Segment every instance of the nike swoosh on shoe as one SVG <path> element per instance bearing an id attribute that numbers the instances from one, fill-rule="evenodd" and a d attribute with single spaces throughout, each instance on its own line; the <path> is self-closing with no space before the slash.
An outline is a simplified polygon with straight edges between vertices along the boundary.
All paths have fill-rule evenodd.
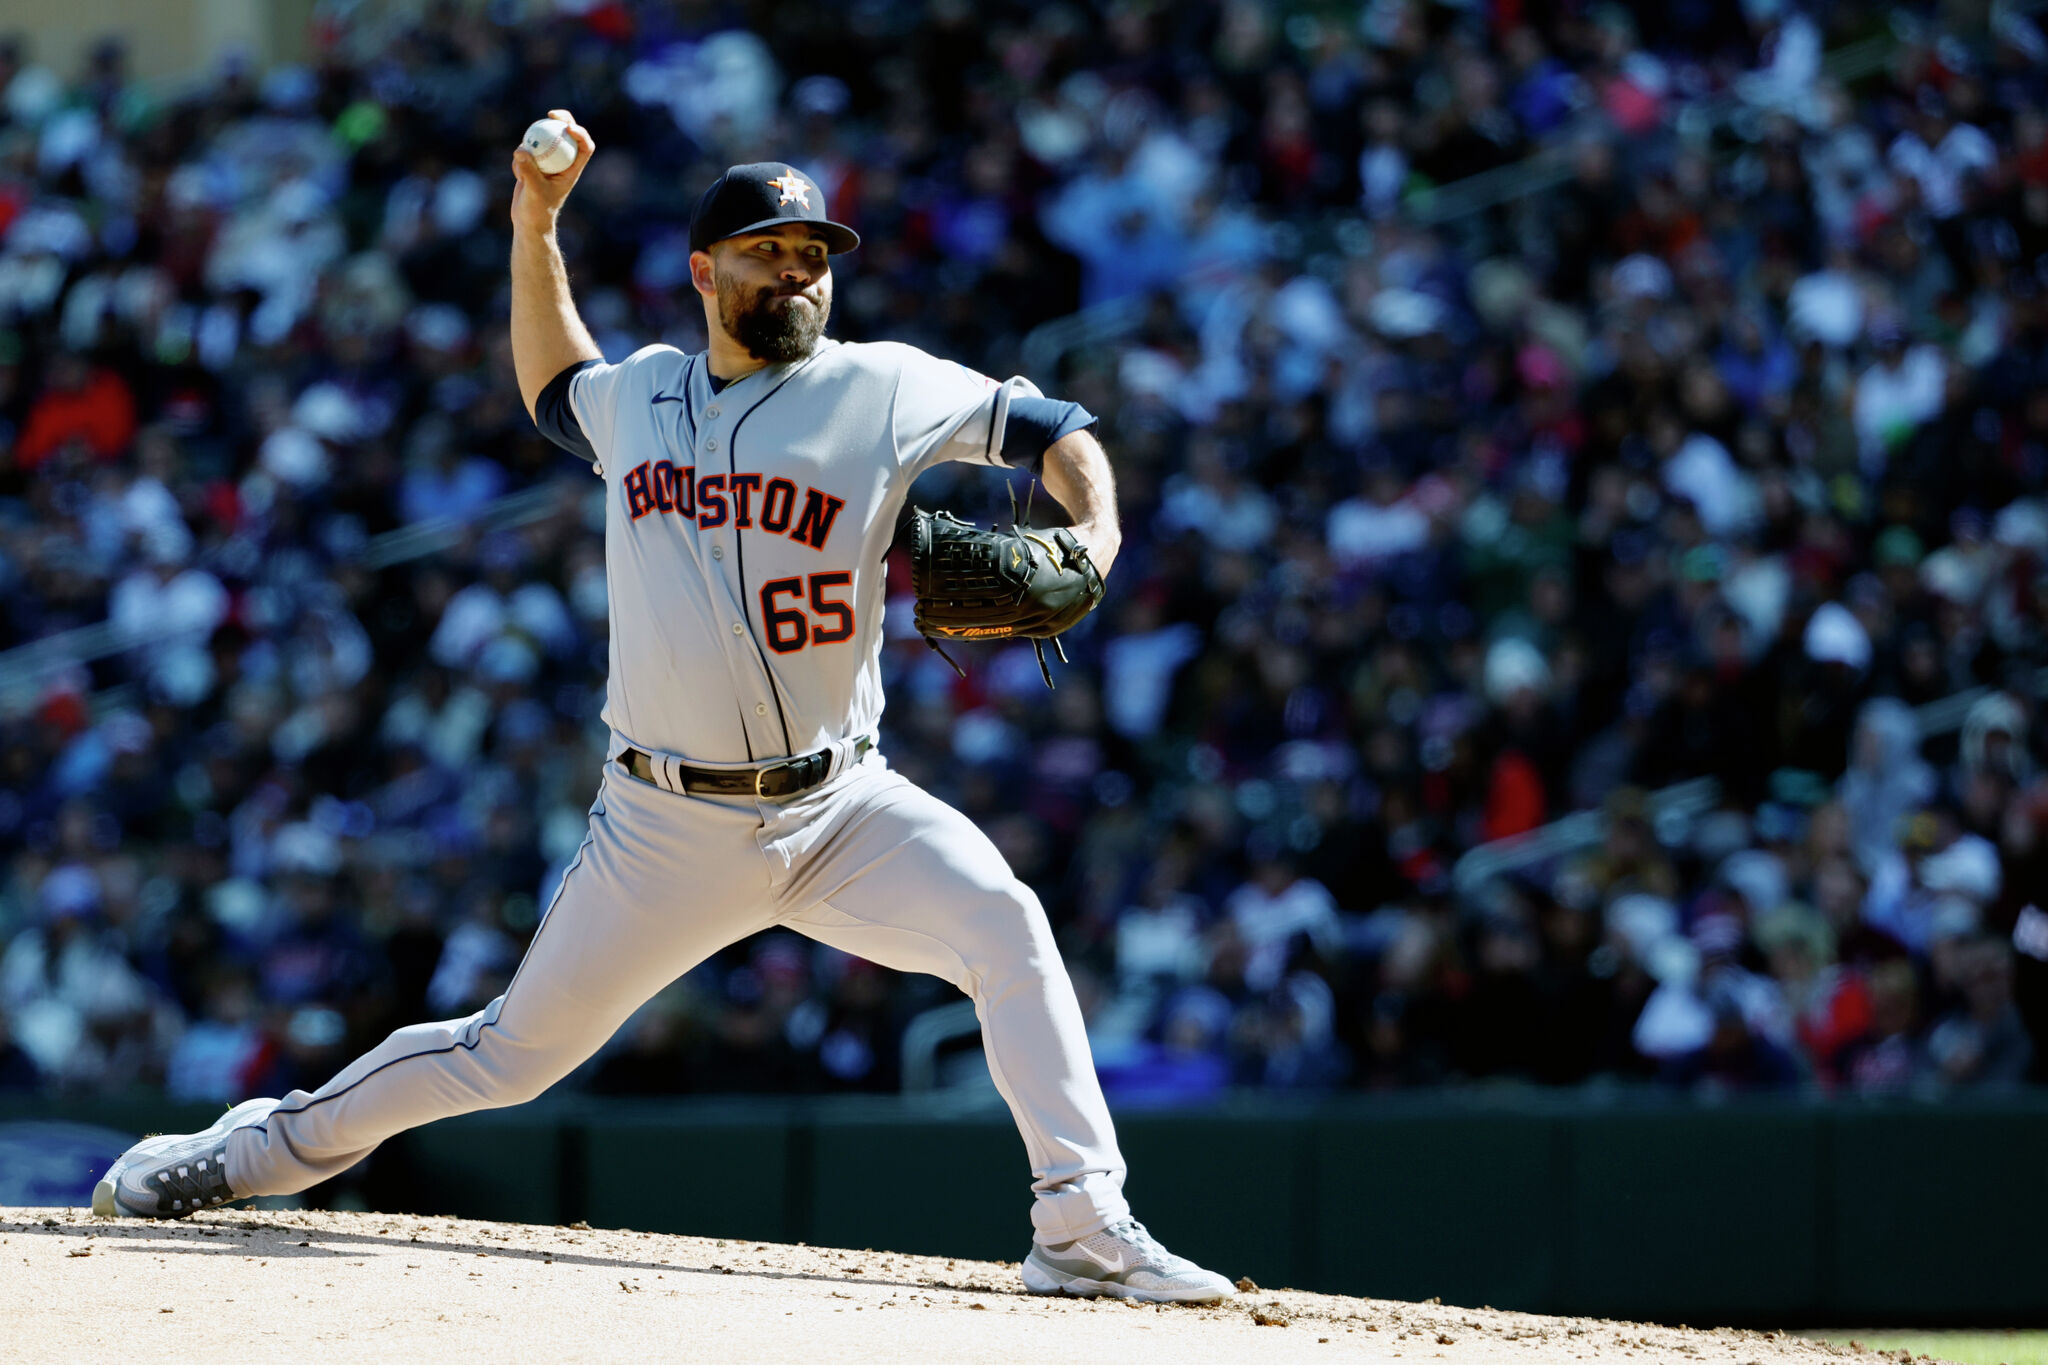
<path id="1" fill-rule="evenodd" d="M 1074 1248 L 1087 1260 L 1099 1267 L 1107 1274 L 1114 1275 L 1122 1273 L 1126 1269 L 1125 1257 L 1120 1251 L 1113 1260 L 1102 1257 L 1084 1244 L 1077 1243 Z"/>

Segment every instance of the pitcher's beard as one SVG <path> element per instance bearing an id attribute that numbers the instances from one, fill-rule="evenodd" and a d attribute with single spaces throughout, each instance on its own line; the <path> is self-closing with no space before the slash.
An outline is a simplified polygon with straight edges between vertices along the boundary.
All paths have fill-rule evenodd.
<path id="1" fill-rule="evenodd" d="M 823 290 L 819 301 L 769 290 L 757 291 L 749 301 L 744 286 L 722 279 L 717 283 L 720 324 L 751 356 L 770 364 L 785 364 L 804 359 L 813 352 L 829 318 L 831 296 Z"/>

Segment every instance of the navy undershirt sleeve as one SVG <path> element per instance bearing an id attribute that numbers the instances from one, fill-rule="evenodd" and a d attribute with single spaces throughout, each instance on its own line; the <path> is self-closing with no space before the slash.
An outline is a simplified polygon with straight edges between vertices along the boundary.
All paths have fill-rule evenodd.
<path id="1" fill-rule="evenodd" d="M 1047 448 L 1067 435 L 1095 427 L 1099 420 L 1078 403 L 1044 398 L 1017 396 L 1010 401 L 1006 416 L 1002 451 L 1003 462 L 1012 467 L 1037 472 Z"/>
<path id="2" fill-rule="evenodd" d="M 534 420 L 541 433 L 560 448 L 592 464 L 597 465 L 596 453 L 581 428 L 569 400 L 570 383 L 574 375 L 601 362 L 597 360 L 585 360 L 566 368 L 549 381 L 538 397 L 535 405 Z"/>

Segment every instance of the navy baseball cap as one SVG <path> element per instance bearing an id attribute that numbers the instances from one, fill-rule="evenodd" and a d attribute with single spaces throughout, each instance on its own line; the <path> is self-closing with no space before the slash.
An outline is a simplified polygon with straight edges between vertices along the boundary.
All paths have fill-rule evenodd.
<path id="1" fill-rule="evenodd" d="M 720 240 L 781 225 L 798 223 L 816 226 L 832 255 L 850 252 L 860 246 L 857 232 L 827 218 L 823 192 L 816 183 L 785 163 L 767 162 L 733 166 L 718 177 L 699 199 L 691 216 L 690 249 L 701 250 Z"/>

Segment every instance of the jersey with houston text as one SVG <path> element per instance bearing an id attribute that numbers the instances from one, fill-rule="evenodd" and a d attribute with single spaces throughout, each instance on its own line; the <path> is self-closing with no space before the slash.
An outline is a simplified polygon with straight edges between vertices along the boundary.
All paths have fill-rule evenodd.
<path id="1" fill-rule="evenodd" d="M 1038 391 L 1021 377 L 1002 383 L 899 343 L 849 344 L 823 340 L 807 360 L 764 368 L 713 392 L 706 356 L 651 345 L 616 365 L 591 365 L 569 379 L 569 402 L 606 484 L 606 551 L 611 633 L 606 722 L 625 744 L 707 763 L 759 761 L 811 752 L 838 740 L 875 732 L 883 706 L 879 664 L 885 594 L 883 563 L 906 492 L 918 473 L 943 460 L 968 460 L 1001 467 L 1004 422 L 1011 397 Z"/>

